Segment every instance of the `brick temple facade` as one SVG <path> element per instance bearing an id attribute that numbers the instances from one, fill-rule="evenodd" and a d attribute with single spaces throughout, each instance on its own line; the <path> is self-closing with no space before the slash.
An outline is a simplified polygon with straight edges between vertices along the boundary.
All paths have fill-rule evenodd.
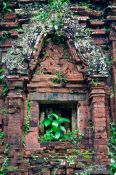
<path id="1" fill-rule="evenodd" d="M 0 166 L 2 167 L 6 157 L 5 150 L 6 144 L 8 144 L 9 150 L 7 154 L 9 168 L 4 172 L 9 175 L 51 175 L 55 173 L 61 175 L 74 175 L 81 172 L 91 166 L 93 166 L 91 174 L 109 174 L 108 141 L 110 130 L 110 117 L 115 123 L 116 105 L 115 89 L 116 87 L 116 37 L 115 32 L 116 10 L 114 2 L 105 3 L 101 0 L 92 0 L 92 4 L 96 6 L 101 6 L 101 10 L 91 10 L 85 7 L 72 2 L 70 6 L 71 11 L 75 14 L 71 22 L 67 20 L 63 27 L 59 31 L 61 35 L 57 36 L 53 29 L 49 29 L 43 35 L 38 29 L 39 23 L 34 22 L 30 22 L 31 15 L 36 11 L 39 5 L 47 4 L 47 1 L 19 0 L 11 0 L 9 6 L 13 10 L 5 15 L 1 12 L 2 18 L 0 25 L 1 30 L 0 37 L 4 36 L 4 31 L 7 31 L 8 37 L 0 42 L 1 66 L 4 70 L 3 74 L 4 78 L 4 87 L 7 83 L 8 91 L 7 95 L 3 95 L 3 83 L 0 84 L 0 132 L 4 133 L 4 138 L 0 138 L 1 143 L 0 148 Z M 66 155 L 71 156 L 75 155 L 72 144 L 69 141 L 40 143 L 39 139 L 45 132 L 45 128 L 40 125 L 41 121 L 45 118 L 50 111 L 55 112 L 71 121 L 67 127 L 67 131 L 72 131 L 78 128 L 84 136 L 78 149 L 81 151 L 85 150 L 90 154 L 89 158 L 84 160 L 82 157 L 77 158 L 74 163 L 70 166 L 66 160 Z M 25 128 L 28 114 L 30 116 L 29 123 L 29 131 L 25 134 Z M 83 27 L 89 28 L 90 36 L 82 31 Z M 30 109 L 28 112 L 28 102 L 30 102 Z M 76 31 L 78 37 L 76 42 L 75 36 Z M 62 158 L 62 163 L 57 161 Z M 58 41 L 55 39 L 59 37 Z M 85 47 L 83 44 L 85 41 Z"/>

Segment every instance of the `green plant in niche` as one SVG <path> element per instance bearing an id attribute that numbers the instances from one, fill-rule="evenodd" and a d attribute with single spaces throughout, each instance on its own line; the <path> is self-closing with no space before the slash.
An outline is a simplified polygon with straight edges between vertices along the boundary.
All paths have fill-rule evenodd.
<path id="1" fill-rule="evenodd" d="M 81 133 L 80 133 L 78 129 L 73 131 L 68 131 L 61 140 L 62 141 L 67 141 L 65 140 L 70 141 L 71 141 L 71 143 L 75 146 L 77 146 L 77 143 L 79 146 L 81 139 L 82 141 L 82 139 L 84 135 Z"/>
<path id="2" fill-rule="evenodd" d="M 56 77 L 52 78 L 51 81 L 56 84 L 57 83 L 62 83 L 60 84 L 65 85 L 67 83 L 67 79 L 66 75 L 62 74 L 64 73 L 58 72 L 56 73 Z"/>
<path id="3" fill-rule="evenodd" d="M 30 124 L 30 115 L 31 101 L 29 100 L 27 100 L 27 113 L 26 120 L 25 129 L 25 133 L 28 133 L 29 132 Z"/>
<path id="4" fill-rule="evenodd" d="M 45 119 L 40 123 L 43 124 L 46 129 L 46 133 L 44 135 L 42 139 L 46 141 L 50 141 L 54 140 L 53 141 L 61 139 L 64 137 L 64 133 L 66 132 L 65 124 L 66 122 L 70 122 L 69 119 L 65 118 L 64 118 L 60 116 L 55 113 L 53 113 L 47 116 L 49 117 Z"/>

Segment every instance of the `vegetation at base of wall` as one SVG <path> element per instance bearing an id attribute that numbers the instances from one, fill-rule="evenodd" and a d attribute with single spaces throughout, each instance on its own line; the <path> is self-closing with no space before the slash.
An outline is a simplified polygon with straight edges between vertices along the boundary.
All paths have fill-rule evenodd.
<path id="1" fill-rule="evenodd" d="M 10 166 L 9 163 L 9 157 L 8 156 L 10 149 L 8 142 L 5 146 L 4 150 L 4 154 L 5 156 L 2 164 L 0 168 L 0 175 L 9 175 L 7 174 L 11 172 L 15 172 L 19 169 L 18 168 L 17 166 Z M 1 138 L 3 142 L 4 140 L 4 132 L 1 132 L 0 135 L 0 140 Z M 2 157 L 1 155 L 0 157 Z"/>
<path id="2" fill-rule="evenodd" d="M 90 166 L 86 168 L 86 170 L 80 173 L 75 173 L 75 175 L 91 175 L 92 171 L 94 171 L 92 170 L 98 167 L 99 166 L 95 166 L 91 165 Z"/>
<path id="3" fill-rule="evenodd" d="M 81 166 L 81 175 L 90 175 L 92 172 L 97 166 L 95 165 L 91 165 L 88 167 L 82 162 L 80 162 L 80 159 L 83 159 L 87 161 L 87 160 L 92 158 L 93 154 L 93 152 L 87 150 L 85 151 L 80 150 L 81 141 L 84 135 L 79 132 L 79 130 L 71 131 L 73 132 L 67 132 L 66 134 L 65 122 L 69 122 L 66 119 L 61 117 L 56 114 L 52 113 L 52 114 L 48 116 L 48 118 L 43 120 L 41 123 L 46 129 L 46 131 L 42 139 L 43 142 L 50 141 L 56 141 L 63 142 L 67 141 L 72 143 L 72 147 L 69 149 L 67 150 L 71 153 L 69 154 L 66 152 L 64 156 L 64 158 L 58 158 L 58 154 L 56 153 L 51 154 L 46 157 L 43 158 L 43 159 L 45 163 L 46 164 L 54 160 L 58 163 L 55 166 L 53 174 L 56 175 L 63 164 L 64 168 L 68 163 L 69 168 L 76 164 L 76 167 Z M 61 125 L 62 124 L 64 124 L 63 128 L 61 128 L 61 133 L 62 131 L 61 138 L 59 133 L 58 136 L 55 132 L 57 132 L 57 128 L 60 128 L 60 119 L 62 119 Z M 40 159 L 38 155 L 33 155 L 32 153 L 31 158 L 31 159 L 35 161 Z M 52 131 L 54 133 L 51 135 Z M 44 172 L 45 170 L 46 166 L 45 168 L 44 166 Z M 56 134 L 56 138 L 55 139 L 55 134 Z M 74 174 L 77 175 L 78 175 L 78 173 Z M 58 132 L 60 132 L 59 129 Z M 51 131 L 50 133 L 48 132 Z"/>
<path id="4" fill-rule="evenodd" d="M 5 157 L 0 170 L 0 175 L 6 175 L 6 172 L 8 167 L 9 157 L 8 159 L 9 149 L 9 145 L 7 144 L 6 143 L 4 151 Z"/>
<path id="5" fill-rule="evenodd" d="M 29 132 L 30 124 L 30 114 L 31 110 L 30 112 L 31 106 L 31 101 L 29 100 L 27 100 L 26 104 L 27 102 L 27 113 L 25 127 L 25 133 L 27 134 Z"/>
<path id="6" fill-rule="evenodd" d="M 39 124 L 42 124 L 44 126 L 45 130 L 45 134 L 41 137 L 39 141 L 44 142 L 56 141 L 61 142 L 70 142 L 72 145 L 73 146 L 69 149 L 67 150 L 71 153 L 69 154 L 66 152 L 64 156 L 64 158 L 58 158 L 58 154 L 56 153 L 54 153 L 47 156 L 49 157 L 44 157 L 43 159 L 45 162 L 45 164 L 49 163 L 51 161 L 56 160 L 57 162 L 56 168 L 54 168 L 54 173 L 52 174 L 56 175 L 58 171 L 61 167 L 59 166 L 64 166 L 68 164 L 69 167 L 71 167 L 76 164 L 77 168 L 78 166 L 78 165 L 82 167 L 83 170 L 81 170 L 81 175 L 90 175 L 92 172 L 97 166 L 95 165 L 91 165 L 88 167 L 82 162 L 78 161 L 81 159 L 83 159 L 87 161 L 88 159 L 92 159 L 93 153 L 92 151 L 86 150 L 84 151 L 80 150 L 80 147 L 82 139 L 84 136 L 83 134 L 78 131 L 80 130 L 70 131 L 66 131 L 65 123 L 70 122 L 67 118 L 64 118 L 60 116 L 55 113 L 52 113 L 48 115 L 48 118 L 46 118 Z M 31 158 L 31 159 L 35 161 L 40 159 L 38 155 L 33 155 L 32 153 Z M 77 175 L 78 175 L 78 173 L 74 174 Z"/>
<path id="7" fill-rule="evenodd" d="M 109 151 L 110 163 L 110 175 L 114 175 L 116 172 L 116 124 L 114 123 L 110 123 L 110 138 L 108 143 L 109 147 Z"/>

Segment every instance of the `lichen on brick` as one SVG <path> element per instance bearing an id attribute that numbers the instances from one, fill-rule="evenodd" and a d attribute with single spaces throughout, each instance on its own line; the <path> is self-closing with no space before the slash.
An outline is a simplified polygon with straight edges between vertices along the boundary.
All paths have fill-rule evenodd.
<path id="1" fill-rule="evenodd" d="M 62 22 L 62 24 L 60 27 L 56 25 L 52 26 L 51 21 L 52 18 L 56 23 L 57 17 L 57 11 L 52 13 L 51 15 L 51 19 L 49 19 L 45 20 L 47 21 L 42 21 L 37 18 L 35 19 L 37 20 L 32 20 L 31 23 L 25 25 L 24 28 L 24 33 L 19 36 L 19 38 L 12 48 L 8 52 L 6 56 L 2 59 L 2 62 L 5 63 L 9 72 L 12 73 L 13 70 L 15 70 L 20 74 L 28 74 L 28 71 L 29 63 L 31 59 L 32 55 L 35 50 L 35 45 L 38 44 L 42 36 L 46 37 L 46 35 L 50 33 L 52 31 L 56 32 L 60 32 L 62 31 L 68 33 L 70 33 L 75 47 L 79 56 L 82 61 L 87 67 L 86 75 L 91 76 L 99 74 L 103 76 L 107 76 L 108 74 L 108 67 L 106 63 L 107 57 L 103 52 L 101 48 L 97 46 L 96 45 L 93 39 L 91 38 L 88 30 L 86 30 L 86 27 L 82 27 L 78 22 L 78 19 L 75 20 L 69 7 L 66 6 L 66 8 L 69 11 L 68 15 L 64 15 Z M 68 11 L 63 9 L 63 12 L 65 13 Z"/>

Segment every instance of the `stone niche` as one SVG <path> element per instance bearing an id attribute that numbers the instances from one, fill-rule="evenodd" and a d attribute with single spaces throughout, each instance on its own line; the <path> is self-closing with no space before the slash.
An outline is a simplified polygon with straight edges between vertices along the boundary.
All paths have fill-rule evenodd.
<path id="1" fill-rule="evenodd" d="M 83 73 L 82 73 L 85 66 L 79 58 L 72 42 L 67 39 L 61 35 L 57 36 L 53 35 L 48 35 L 44 42 L 43 46 L 39 55 L 38 62 L 31 81 L 27 84 L 28 94 L 28 100 L 31 100 L 31 120 L 34 120 L 35 117 L 38 124 L 45 118 L 47 117 L 49 113 L 54 112 L 61 116 L 69 119 L 70 123 L 66 127 L 67 131 L 75 130 L 79 127 L 82 132 L 85 128 L 85 123 L 87 119 L 87 109 L 86 105 L 87 85 L 86 85 Z M 30 132 L 27 136 L 26 142 L 27 144 L 26 148 L 29 149 L 35 148 L 35 141 L 34 145 L 30 144 L 31 140 L 31 133 L 40 136 L 46 132 L 42 126 L 36 124 L 36 132 L 30 124 Z M 36 142 L 38 146 L 38 142 L 36 141 Z M 33 121 L 30 123 L 34 123 Z"/>

